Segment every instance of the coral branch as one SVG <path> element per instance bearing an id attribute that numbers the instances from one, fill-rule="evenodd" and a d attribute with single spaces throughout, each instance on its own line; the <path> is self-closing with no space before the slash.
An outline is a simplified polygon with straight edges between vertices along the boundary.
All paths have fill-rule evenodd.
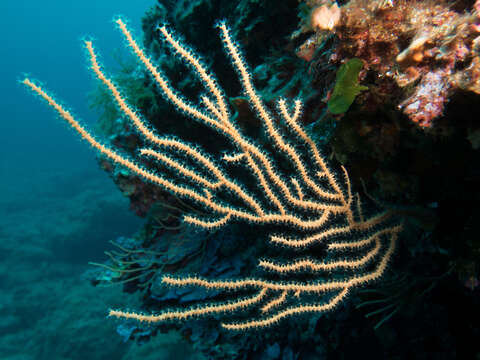
<path id="1" fill-rule="evenodd" d="M 41 88 L 27 78 L 23 83 L 44 99 L 90 144 L 113 162 L 126 168 L 134 174 L 181 198 L 189 200 L 203 207 L 202 214 L 184 214 L 183 222 L 205 229 L 224 227 L 231 221 L 242 221 L 255 226 L 268 225 L 268 240 L 272 245 L 285 247 L 293 258 L 289 260 L 262 259 L 258 264 L 260 270 L 266 270 L 276 277 L 215 280 L 191 276 L 177 277 L 166 275 L 161 280 L 165 286 L 194 287 L 223 292 L 223 301 L 176 309 L 167 309 L 155 315 L 148 315 L 111 310 L 109 316 L 151 322 L 186 319 L 220 313 L 233 317 L 238 315 L 242 320 L 221 324 L 225 329 L 240 330 L 270 326 L 285 318 L 305 313 L 325 312 L 333 309 L 344 300 L 351 290 L 381 277 L 391 259 L 401 227 L 391 220 L 391 214 L 386 212 L 368 216 L 364 213 L 359 195 L 353 193 L 348 173 L 344 168 L 337 174 L 329 165 L 299 120 L 302 113 L 302 101 L 297 98 L 289 109 L 286 99 L 278 99 L 278 120 L 266 107 L 253 84 L 252 77 L 238 47 L 224 22 L 218 25 L 224 45 L 254 111 L 261 121 L 270 144 L 263 144 L 247 137 L 236 125 L 228 107 L 224 92 L 196 54 L 185 45 L 165 26 L 159 28 L 159 33 L 174 50 L 175 56 L 187 63 L 209 93 L 201 98 L 200 106 L 192 104 L 174 90 L 160 69 L 156 67 L 134 39 L 124 22 L 118 18 L 117 23 L 129 46 L 156 82 L 166 100 L 181 112 L 211 128 L 227 139 L 235 150 L 229 155 L 217 158 L 182 140 L 159 135 L 130 107 L 113 82 L 103 73 L 91 42 L 85 42 L 95 76 L 107 87 L 118 106 L 150 146 L 140 150 L 140 157 L 153 159 L 169 171 L 170 177 L 163 176 L 98 141 L 74 119 L 72 115 Z M 319 243 L 326 244 L 328 260 L 313 259 L 310 254 L 299 256 L 297 250 L 308 251 L 309 247 Z M 226 164 L 242 166 L 255 180 L 253 184 L 232 175 Z M 237 291 L 254 292 L 248 296 L 225 300 L 228 295 Z M 305 271 L 316 277 L 314 281 L 301 280 Z M 295 279 L 287 282 L 281 279 L 295 274 Z M 331 272 L 336 274 L 329 282 L 324 280 Z M 292 169 L 289 174 L 283 173 L 285 168 Z M 276 224 L 280 230 L 273 233 Z"/>

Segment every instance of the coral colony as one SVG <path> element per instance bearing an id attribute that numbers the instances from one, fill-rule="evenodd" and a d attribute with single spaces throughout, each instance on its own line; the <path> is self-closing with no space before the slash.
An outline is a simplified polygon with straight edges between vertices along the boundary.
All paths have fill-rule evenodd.
<path id="1" fill-rule="evenodd" d="M 379 92 L 391 94 L 391 100 L 412 122 L 425 129 L 434 128 L 435 120 L 443 114 L 445 105 L 453 94 L 462 91 L 469 91 L 480 94 L 479 84 L 480 64 L 478 53 L 480 41 L 480 1 L 475 1 L 472 11 L 455 12 L 453 2 L 441 0 L 404 0 L 388 1 L 350 0 L 338 8 L 336 1 L 327 0 L 323 1 L 305 1 L 311 9 L 310 18 L 294 36 L 297 37 L 301 34 L 310 34 L 308 38 L 298 49 L 297 55 L 310 62 L 318 49 L 322 47 L 326 37 L 334 33 L 341 40 L 336 46 L 329 60 L 336 61 L 355 57 L 364 61 L 364 69 L 377 73 Z M 395 84 L 395 92 L 386 88 Z M 388 101 L 384 95 L 381 105 Z"/>
<path id="2" fill-rule="evenodd" d="M 199 105 L 194 105 L 174 89 L 161 71 L 152 62 L 133 38 L 124 22 L 120 18 L 116 22 L 136 56 L 155 80 L 163 95 L 176 109 L 217 132 L 218 136 L 225 137 L 235 150 L 218 159 L 206 153 L 197 145 L 187 143 L 178 138 L 157 134 L 127 102 L 117 87 L 103 72 L 91 41 L 85 41 L 94 74 L 107 87 L 118 106 L 150 146 L 139 150 L 139 160 L 135 160 L 100 142 L 79 123 L 68 111 L 32 80 L 26 78 L 22 82 L 40 96 L 91 145 L 114 163 L 178 197 L 200 205 L 209 215 L 187 214 L 182 218 L 186 224 L 205 229 L 225 227 L 234 221 L 267 228 L 269 245 L 289 254 L 289 259 L 258 258 L 259 276 L 237 279 L 213 279 L 194 276 L 177 277 L 163 275 L 162 284 L 174 287 L 198 287 L 224 294 L 222 301 L 169 309 L 150 315 L 111 310 L 111 316 L 148 322 L 188 319 L 222 313 L 224 328 L 234 330 L 268 327 L 282 319 L 308 313 L 327 312 L 343 302 L 351 290 L 381 278 L 392 256 L 401 227 L 392 220 L 389 211 L 369 215 L 364 212 L 359 193 L 353 193 L 346 169 L 335 172 L 299 121 L 302 111 L 302 101 L 279 98 L 275 116 L 260 98 L 252 82 L 251 74 L 225 22 L 218 25 L 224 47 L 236 72 L 253 111 L 262 123 L 267 137 L 262 141 L 247 137 L 236 123 L 227 105 L 226 95 L 198 57 L 165 26 L 158 28 L 159 32 L 174 51 L 177 57 L 189 65 L 206 90 Z M 299 255 L 320 244 L 325 248 L 321 259 Z M 142 159 L 169 169 L 176 177 L 163 175 L 152 165 L 142 165 Z M 241 171 L 249 175 L 232 177 Z"/>

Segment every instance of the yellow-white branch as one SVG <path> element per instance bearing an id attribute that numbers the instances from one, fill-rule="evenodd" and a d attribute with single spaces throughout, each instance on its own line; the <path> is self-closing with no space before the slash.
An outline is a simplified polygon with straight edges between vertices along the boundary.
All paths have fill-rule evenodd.
<path id="1" fill-rule="evenodd" d="M 284 318 L 308 312 L 324 312 L 332 309 L 342 302 L 352 289 L 377 279 L 383 274 L 392 256 L 401 226 L 389 224 L 390 213 L 382 213 L 369 217 L 364 216 L 359 195 L 353 194 L 347 170 L 342 167 L 341 176 L 332 170 L 312 139 L 301 125 L 302 101 L 296 98 L 290 111 L 286 99 L 278 99 L 278 121 L 266 107 L 254 86 L 250 72 L 227 26 L 221 22 L 218 27 L 226 50 L 255 113 L 262 123 L 275 154 L 270 154 L 265 147 L 244 135 L 236 124 L 227 106 L 226 96 L 199 57 L 178 40 L 172 32 L 164 26 L 157 30 L 174 50 L 176 55 L 191 67 L 208 92 L 199 105 L 194 105 L 172 87 L 167 79 L 136 42 L 124 22 L 118 18 L 117 23 L 129 46 L 156 82 L 163 95 L 177 110 L 210 127 L 229 140 L 236 151 L 219 159 L 204 153 L 197 146 L 157 134 L 127 102 L 115 85 L 104 73 L 98 61 L 92 42 L 85 42 L 93 73 L 108 89 L 119 108 L 151 146 L 140 150 L 140 155 L 154 159 L 187 181 L 191 185 L 181 185 L 174 179 L 164 177 L 100 142 L 79 124 L 70 113 L 37 84 L 27 78 L 22 82 L 40 96 L 92 146 L 115 163 L 125 167 L 135 174 L 180 197 L 189 199 L 204 207 L 209 215 L 204 218 L 188 214 L 184 215 L 184 222 L 207 229 L 223 227 L 234 219 L 257 225 L 280 224 L 287 229 L 282 233 L 270 234 L 268 239 L 272 244 L 291 248 L 292 260 L 280 261 L 273 259 L 260 260 L 258 266 L 275 274 L 280 278 L 305 271 L 319 276 L 317 281 L 276 281 L 259 278 L 228 280 L 221 281 L 194 277 L 180 277 L 164 276 L 163 283 L 169 286 L 195 286 L 207 289 L 224 290 L 250 289 L 257 292 L 251 296 L 230 301 L 164 311 L 155 315 L 148 315 L 111 310 L 110 316 L 153 322 L 184 319 L 219 313 L 233 314 L 256 305 L 258 315 L 241 321 L 221 324 L 227 329 L 240 330 L 269 326 Z M 244 167 L 256 180 L 256 196 L 251 193 L 221 165 L 222 161 Z M 308 256 L 298 257 L 296 249 L 304 250 L 318 242 L 326 242 L 330 260 L 316 260 Z M 289 161 L 294 174 L 283 174 L 276 162 L 279 158 Z M 233 198 L 230 205 L 217 197 L 220 190 L 227 190 Z M 315 303 L 303 303 L 301 297 L 313 295 L 318 299 Z M 343 274 L 330 281 L 321 280 L 330 272 Z M 184 156 L 174 156 L 175 152 Z"/>

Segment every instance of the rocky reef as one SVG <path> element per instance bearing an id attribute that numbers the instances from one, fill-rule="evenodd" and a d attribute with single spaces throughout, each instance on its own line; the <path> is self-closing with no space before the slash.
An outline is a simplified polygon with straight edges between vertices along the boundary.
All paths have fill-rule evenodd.
<path id="1" fill-rule="evenodd" d="M 200 86 L 195 78 L 173 61 L 169 51 L 156 35 L 157 24 L 167 22 L 179 31 L 211 63 L 227 94 L 242 94 L 236 77 L 226 65 L 216 36 L 212 36 L 212 25 L 219 19 L 226 19 L 252 67 L 255 84 L 267 104 L 272 107 L 278 97 L 302 97 L 305 103 L 303 122 L 311 135 L 332 161 L 338 161 L 348 169 L 354 189 L 369 199 L 369 207 L 388 209 L 403 221 L 405 229 L 390 270 L 382 280 L 351 295 L 348 301 L 332 312 L 283 322 L 277 327 L 255 332 L 233 333 L 220 330 L 216 318 L 152 325 L 131 321 L 119 321 L 118 330 L 124 338 L 146 341 L 157 333 L 175 329 L 208 359 L 350 359 L 358 356 L 382 359 L 435 359 L 474 358 L 480 354 L 470 339 L 480 337 L 478 325 L 480 248 L 480 156 L 480 62 L 480 1 L 354 0 L 337 2 L 329 0 L 274 0 L 256 1 L 187 0 L 183 1 L 160 1 L 143 18 L 144 46 L 169 77 L 174 87 L 191 98 L 197 98 Z M 107 261 L 90 272 L 93 284 L 122 284 L 125 292 L 142 292 L 146 312 L 152 312 L 177 304 L 188 304 L 213 299 L 217 294 L 199 289 L 170 289 L 160 285 L 162 274 L 190 274 L 221 279 L 235 278 L 250 272 L 259 256 L 269 251 L 258 228 L 235 225 L 215 231 L 194 230 L 180 221 L 183 213 L 202 213 L 204 209 L 171 195 L 99 155 L 99 162 L 129 199 L 133 211 L 148 220 L 135 237 L 115 239 Z M 211 153 L 218 154 L 225 144 L 208 129 L 186 120 L 162 100 L 152 81 L 144 71 L 133 63 L 128 63 L 114 79 L 125 89 L 126 98 L 160 134 L 175 134 L 187 141 L 202 138 L 201 146 Z M 97 127 L 115 146 L 133 155 L 143 146 L 143 140 L 119 114 L 103 90 L 97 90 L 92 101 L 103 112 Z M 238 123 L 253 139 L 265 138 L 243 95 L 229 98 Z M 348 63 L 358 65 L 345 86 L 339 75 Z M 347 105 L 331 107 L 333 95 L 348 97 Z M 346 86 L 361 87 L 361 91 L 347 92 Z"/>

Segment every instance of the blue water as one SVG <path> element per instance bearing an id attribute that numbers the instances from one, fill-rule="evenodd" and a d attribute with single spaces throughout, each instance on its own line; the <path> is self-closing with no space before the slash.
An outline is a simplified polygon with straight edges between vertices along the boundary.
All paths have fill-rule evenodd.
<path id="1" fill-rule="evenodd" d="M 40 2 L 29 0 L 1 0 L 0 5 L 0 29 L 2 36 L 0 63 L 0 287 L 0 359 L 145 359 L 157 352 L 155 359 L 168 358 L 158 353 L 158 348 L 174 351 L 176 338 L 161 337 L 146 347 L 123 343 L 115 330 L 117 323 L 104 319 L 108 308 L 135 304 L 135 298 L 127 299 L 120 288 L 96 289 L 82 276 L 89 268 L 88 261 L 102 261 L 106 257 L 101 253 L 109 247 L 108 241 L 120 235 L 131 235 L 140 227 L 141 221 L 128 210 L 128 199 L 122 196 L 107 174 L 98 168 L 94 152 L 87 146 L 41 101 L 30 93 L 18 82 L 25 73 L 44 84 L 63 103 L 86 124 L 93 124 L 97 114 L 88 107 L 87 93 L 94 87 L 80 41 L 85 36 L 92 37 L 106 67 L 115 70 L 115 61 L 111 55 L 116 51 L 125 51 L 122 39 L 112 21 L 113 16 L 121 14 L 130 20 L 130 26 L 136 34 L 141 34 L 141 17 L 155 0 L 92 0 L 72 1 L 50 0 Z"/>
<path id="2" fill-rule="evenodd" d="M 78 166 L 93 167 L 94 155 L 67 127 L 55 120 L 50 109 L 29 94 L 16 82 L 26 73 L 39 80 L 55 93 L 60 101 L 67 104 L 72 111 L 88 124 L 95 120 L 95 113 L 88 108 L 87 93 L 91 88 L 93 80 L 88 71 L 81 40 L 85 36 L 93 37 L 98 50 L 102 55 L 102 61 L 106 67 L 115 63 L 111 55 L 117 49 L 124 50 L 122 39 L 111 19 L 120 13 L 130 20 L 130 25 L 138 35 L 141 31 L 141 18 L 147 9 L 156 2 L 152 0 L 120 1 L 101 0 L 71 1 L 50 0 L 41 2 L 27 0 L 2 0 L 0 4 L 0 28 L 2 35 L 2 55 L 0 59 L 0 95 L 0 108 L 2 115 L 0 138 L 1 167 L 8 165 L 7 177 L 12 180 L 8 173 L 15 171 L 17 166 L 21 169 L 28 167 L 55 167 L 64 168 L 73 162 Z M 33 160 L 30 151 L 36 152 Z"/>

